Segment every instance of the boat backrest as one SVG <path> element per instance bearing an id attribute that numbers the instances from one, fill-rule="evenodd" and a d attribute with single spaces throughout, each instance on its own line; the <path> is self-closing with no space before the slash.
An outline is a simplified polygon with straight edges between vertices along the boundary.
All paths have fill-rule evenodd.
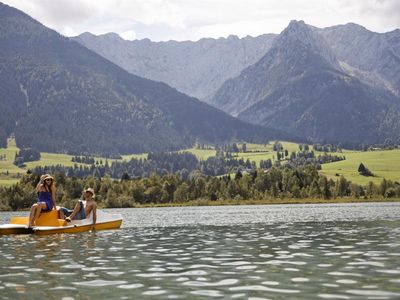
<path id="1" fill-rule="evenodd" d="M 66 224 L 65 220 L 59 219 L 58 218 L 58 211 L 56 210 L 52 210 L 48 212 L 41 212 L 40 216 L 39 217 L 36 221 L 36 226 L 65 226 Z M 28 225 L 29 217 L 12 217 L 10 221 L 11 224 L 15 224 Z"/>

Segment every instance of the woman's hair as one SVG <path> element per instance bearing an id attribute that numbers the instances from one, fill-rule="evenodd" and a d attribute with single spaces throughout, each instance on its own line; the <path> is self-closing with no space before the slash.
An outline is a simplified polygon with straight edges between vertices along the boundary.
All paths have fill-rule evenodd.
<path id="1" fill-rule="evenodd" d="M 53 191 L 53 187 L 54 179 L 52 177 L 48 178 L 45 177 L 45 175 L 42 175 L 38 184 L 38 185 L 42 184 L 46 191 L 50 192 L 52 195 Z M 46 183 L 46 182 L 47 179 L 50 179 L 51 181 L 51 183 L 49 187 Z"/>
<path id="2" fill-rule="evenodd" d="M 49 179 L 44 180 L 44 185 L 46 190 L 47 190 L 51 193 L 52 193 L 53 181 L 53 179 L 49 178 L 51 180 L 51 184 L 49 186 L 46 184 L 46 180 L 47 180 Z"/>

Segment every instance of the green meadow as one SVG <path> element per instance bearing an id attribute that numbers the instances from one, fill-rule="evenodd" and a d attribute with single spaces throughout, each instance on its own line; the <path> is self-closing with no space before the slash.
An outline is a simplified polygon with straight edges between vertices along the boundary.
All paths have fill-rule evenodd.
<path id="1" fill-rule="evenodd" d="M 189 152 L 196 156 L 199 160 L 207 160 L 208 158 L 216 155 L 216 150 L 214 149 L 204 149 L 191 148 L 180 151 L 181 152 L 186 151 L 184 152 Z"/>
<path id="2" fill-rule="evenodd" d="M 370 181 L 378 183 L 384 178 L 400 182 L 400 148 L 393 150 L 386 150 L 362 152 L 345 150 L 337 155 L 346 155 L 346 160 L 322 165 L 322 170 L 319 172 L 335 180 L 341 175 L 355 183 L 362 184 L 366 184 Z M 27 163 L 25 168 L 19 168 L 13 164 L 15 153 L 19 150 L 13 138 L 9 138 L 7 148 L 0 148 L 0 156 L 5 155 L 5 159 L 0 160 L 0 185 L 7 186 L 17 183 L 19 179 L 27 170 L 37 166 L 54 165 L 60 164 L 66 166 L 72 166 L 77 164 L 71 161 L 73 156 L 65 154 L 41 153 L 41 160 Z M 265 160 L 270 159 L 274 161 L 276 158 L 276 151 L 273 151 L 273 143 L 265 144 L 254 144 L 246 143 L 247 152 L 243 153 L 237 153 L 235 157 L 247 160 L 254 161 L 258 166 L 261 160 Z M 216 155 L 216 149 L 204 149 L 190 148 L 181 151 L 186 151 L 195 155 L 198 159 L 203 160 Z M 366 177 L 358 174 L 358 167 L 361 162 L 375 174 L 375 177 Z M 283 148 L 290 153 L 298 151 L 299 144 L 290 142 L 282 141 Z M 147 153 L 139 154 L 123 155 L 121 160 L 129 160 L 133 158 L 147 158 Z M 103 162 L 107 159 L 103 157 L 96 157 L 96 160 L 102 160 Z M 237 144 L 241 150 L 242 144 Z"/>
<path id="3" fill-rule="evenodd" d="M 1 156 L 5 155 L 5 159 L 0 160 L 0 170 L 3 171 L 7 171 L 11 174 L 16 174 L 21 173 L 21 169 L 16 166 L 13 163 L 15 157 L 15 153 L 20 150 L 16 147 L 15 140 L 10 138 L 9 140 L 8 138 L 8 144 L 7 148 L 0 148 L 0 156 Z"/>
<path id="4" fill-rule="evenodd" d="M 10 138 L 8 141 L 8 148 L 0 148 L 0 157 L 5 155 L 5 159 L 0 159 L 0 185 L 8 186 L 13 184 L 19 181 L 20 176 L 25 172 L 13 164 L 14 159 L 15 157 L 15 153 L 19 150 L 15 144 L 15 140 Z"/>
<path id="5" fill-rule="evenodd" d="M 144 153 L 140 154 L 136 154 L 122 155 L 122 160 L 127 161 L 131 160 L 132 159 L 147 159 L 148 155 L 147 153 Z M 104 162 L 105 159 L 106 158 L 102 158 Z M 108 161 L 114 161 L 112 160 L 108 159 L 110 160 Z"/>
<path id="6" fill-rule="evenodd" d="M 246 144 L 247 152 L 243 153 L 237 153 L 237 157 L 245 160 L 249 159 L 250 161 L 254 161 L 258 166 L 261 160 L 269 160 L 267 159 L 276 160 L 276 151 L 273 150 L 273 143 L 268 144 Z M 289 153 L 293 152 L 297 152 L 299 148 L 299 144 L 290 142 L 281 141 L 282 146 L 285 150 L 287 149 Z M 239 144 L 239 149 L 241 148 L 241 144 Z"/>
<path id="7" fill-rule="evenodd" d="M 61 165 L 65 166 L 84 165 L 79 163 L 72 162 L 72 155 L 41 152 L 41 159 L 37 161 L 29 162 L 26 163 L 26 167 L 22 168 L 17 167 L 13 164 L 15 156 L 15 153 L 19 151 L 19 149 L 16 145 L 14 138 L 9 138 L 7 142 L 7 148 L 0 148 L 0 156 L 5 155 L 5 160 L 0 160 L 0 186 L 9 186 L 19 181 L 19 179 L 22 175 L 26 173 L 28 169 L 34 168 L 38 166 Z M 129 160 L 132 158 L 147 158 L 147 154 L 134 154 L 130 155 L 126 155 L 122 156 L 122 160 Z M 101 161 L 105 162 L 107 158 L 101 157 L 96 157 L 95 159 Z M 108 159 L 109 162 L 113 161 L 112 159 Z"/>
<path id="8" fill-rule="evenodd" d="M 384 178 L 400 182 L 400 149 L 396 149 L 392 150 L 373 151 L 363 152 L 350 152 L 346 151 L 344 154 L 347 160 L 322 165 L 321 173 L 331 178 L 338 178 L 337 175 L 341 175 L 355 183 L 366 184 L 370 181 L 378 184 Z M 358 168 L 361 162 L 371 171 L 377 176 L 375 177 L 366 177 L 358 174 Z"/>
<path id="9" fill-rule="evenodd" d="M 322 169 L 320 173 L 334 180 L 338 179 L 342 175 L 347 179 L 359 184 L 366 184 L 371 181 L 375 183 L 380 183 L 383 178 L 400 182 L 400 149 L 372 151 L 363 152 L 346 150 L 345 149 L 340 153 L 331 153 L 347 157 L 346 160 L 322 165 Z M 274 161 L 276 158 L 276 151 L 273 151 L 273 142 L 265 145 L 259 144 L 246 144 L 247 148 L 247 153 L 237 153 L 235 157 L 256 162 L 258 167 L 260 161 L 270 159 Z M 215 150 L 213 154 L 210 150 L 188 149 L 200 159 L 206 159 L 207 157 L 215 155 Z M 289 153 L 299 151 L 299 144 L 295 143 L 282 141 L 281 143 L 284 149 L 287 149 Z M 366 177 L 359 174 L 358 169 L 361 162 L 374 173 L 375 177 Z M 316 151 L 316 156 L 324 153 Z M 241 149 L 241 144 L 238 144 L 239 149 Z"/>

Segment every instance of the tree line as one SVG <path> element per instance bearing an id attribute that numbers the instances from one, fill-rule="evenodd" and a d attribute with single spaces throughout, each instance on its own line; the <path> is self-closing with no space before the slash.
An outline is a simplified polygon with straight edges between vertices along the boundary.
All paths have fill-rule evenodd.
<path id="1" fill-rule="evenodd" d="M 330 199 L 341 197 L 363 198 L 367 199 L 400 197 L 400 184 L 384 178 L 380 184 L 370 183 L 365 186 L 352 183 L 342 176 L 334 180 L 319 174 L 315 166 L 309 165 L 294 168 L 289 166 L 281 167 L 273 167 L 268 170 L 258 169 L 252 172 L 244 174 L 237 172 L 235 176 L 227 175 L 219 177 L 207 176 L 197 172 L 197 176 L 185 179 L 177 174 L 158 175 L 154 173 L 151 177 L 122 180 L 114 180 L 108 176 L 101 178 L 90 176 L 86 178 L 68 177 L 62 173 L 53 174 L 57 183 L 57 196 L 56 203 L 63 206 L 72 207 L 75 199 L 80 198 L 83 189 L 90 186 L 94 188 L 96 195 L 96 200 L 101 207 L 132 207 L 136 205 L 144 205 L 164 203 L 180 203 L 194 200 L 225 201 L 234 199 L 246 202 L 246 200 L 264 200 L 280 198 L 291 199 L 311 198 Z M 25 209 L 31 206 L 37 199 L 35 188 L 40 176 L 32 173 L 23 176 L 19 183 L 8 187 L 0 187 L 0 209 L 5 210 Z"/>
<path id="2" fill-rule="evenodd" d="M 69 177 L 84 177 L 93 176 L 97 178 L 101 178 L 107 176 L 118 179 L 128 179 L 144 177 L 148 177 L 153 174 L 164 175 L 171 173 L 176 174 L 185 179 L 191 177 L 191 175 L 199 172 L 207 176 L 217 176 L 242 170 L 256 169 L 256 165 L 248 160 L 234 158 L 228 153 L 209 158 L 205 160 L 199 160 L 194 154 L 187 152 L 161 152 L 157 153 L 149 153 L 147 158 L 133 158 L 128 161 L 111 161 L 105 160 L 105 164 L 100 160 L 95 162 L 88 158 L 79 158 L 79 162 L 91 162 L 91 165 L 80 165 L 76 164 L 72 167 L 68 167 L 60 165 L 50 166 L 38 166 L 31 171 L 36 174 L 55 173 L 62 173 Z M 73 159 L 77 162 L 77 156 Z"/>
<path id="3" fill-rule="evenodd" d="M 36 161 L 40 160 L 41 156 L 40 152 L 38 150 L 31 148 L 23 148 L 16 152 L 15 154 L 14 165 L 18 166 L 19 167 L 23 167 L 25 166 L 25 162 Z"/>
<path id="4" fill-rule="evenodd" d="M 216 176 L 243 171 L 247 172 L 256 170 L 257 168 L 268 169 L 274 165 L 272 160 L 261 161 L 258 166 L 253 162 L 248 159 L 239 158 L 232 156 L 231 152 L 225 152 L 219 149 L 216 156 L 210 157 L 205 160 L 199 160 L 194 154 L 187 152 L 171 152 L 149 153 L 147 158 L 133 158 L 128 161 L 111 161 L 105 160 L 104 165 L 102 160 L 96 161 L 91 157 L 73 157 L 74 162 L 86 163 L 91 165 L 76 165 L 69 167 L 60 165 L 50 166 L 38 166 L 33 169 L 33 173 L 38 174 L 53 173 L 62 173 L 69 177 L 84 177 L 93 176 L 99 178 L 107 176 L 117 179 L 127 179 L 143 177 L 148 177 L 152 174 L 165 175 L 171 173 L 176 174 L 185 179 L 189 178 L 198 173 L 208 176 Z M 321 169 L 321 164 L 345 159 L 345 157 L 326 153 L 321 155 L 315 156 L 313 151 L 304 150 L 296 153 L 292 152 L 290 156 L 285 163 L 293 167 L 308 165 L 315 165 L 317 169 Z M 274 166 L 280 166 L 281 157 L 278 155 Z"/>

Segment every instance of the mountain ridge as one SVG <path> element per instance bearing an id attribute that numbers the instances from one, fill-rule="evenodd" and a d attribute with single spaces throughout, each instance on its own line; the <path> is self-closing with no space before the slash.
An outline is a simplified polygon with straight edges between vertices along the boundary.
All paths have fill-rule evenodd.
<path id="1" fill-rule="evenodd" d="M 318 39 L 314 32 L 302 21 L 291 21 L 288 27 L 275 39 L 271 48 L 257 63 L 243 70 L 239 76 L 224 83 L 209 103 L 235 116 L 267 96 L 275 89 L 280 87 L 288 78 L 295 78 L 303 75 L 310 67 L 323 69 L 340 68 L 333 54 L 327 48 L 323 39 Z M 243 99 L 248 100 L 243 104 Z M 315 48 L 310 49 L 310 46 Z"/>
<path id="2" fill-rule="evenodd" d="M 324 36 L 335 53 L 338 59 L 378 80 L 375 82 L 370 80 L 369 83 L 374 83 L 389 90 L 400 97 L 400 30 L 398 29 L 384 33 L 379 33 L 371 31 L 362 26 L 352 23 L 344 25 L 340 25 L 319 29 L 319 33 Z"/>
<path id="3" fill-rule="evenodd" d="M 324 37 L 313 27 L 307 25 L 303 22 L 293 21 L 275 40 L 269 51 L 255 64 L 244 70 L 239 76 L 224 83 L 209 103 L 244 120 L 254 123 L 282 129 L 305 138 L 314 142 L 330 142 L 352 144 L 382 142 L 382 138 L 398 138 L 400 102 L 393 94 L 380 87 L 372 87 L 353 76 L 348 75 L 345 71 Z"/>
<path id="4" fill-rule="evenodd" d="M 86 33 L 72 39 L 78 42 L 132 73 L 152 80 L 165 82 L 188 95 L 203 99 L 211 97 L 216 89 L 227 79 L 238 75 L 243 68 L 256 62 L 268 49 L 275 35 L 271 34 L 262 35 L 254 38 L 250 37 L 239 38 L 235 36 L 217 39 L 205 38 L 195 41 L 181 41 L 153 42 L 148 39 L 128 41 L 122 39 L 116 34 L 95 35 Z M 109 43 L 110 37 L 113 42 Z"/>
<path id="5" fill-rule="evenodd" d="M 281 135 L 280 131 L 270 130 L 247 124 L 228 115 L 195 99 L 182 94 L 164 83 L 151 81 L 131 74 L 76 42 L 71 40 L 44 26 L 24 13 L 6 5 L 0 4 L 0 25 L 2 29 L 0 36 L 0 90 L 3 96 L 0 102 L 1 114 L 1 137 L 3 144 L 6 137 L 14 131 L 18 147 L 33 147 L 41 151 L 101 154 L 120 154 L 140 152 L 175 150 L 190 146 L 196 141 L 215 143 L 237 139 L 261 139 Z"/>

